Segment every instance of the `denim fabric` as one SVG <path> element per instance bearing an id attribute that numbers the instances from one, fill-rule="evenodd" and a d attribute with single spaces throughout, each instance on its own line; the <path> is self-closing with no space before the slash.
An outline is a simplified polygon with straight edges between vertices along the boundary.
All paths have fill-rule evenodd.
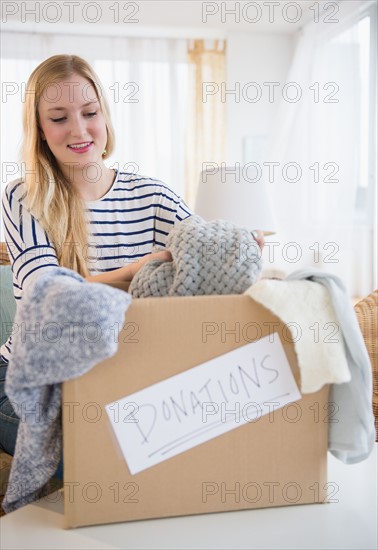
<path id="1" fill-rule="evenodd" d="M 1 359 L 0 360 L 0 448 L 7 453 L 13 456 L 15 448 L 17 433 L 19 422 L 19 418 L 16 413 L 4 390 L 5 380 L 8 363 Z"/>

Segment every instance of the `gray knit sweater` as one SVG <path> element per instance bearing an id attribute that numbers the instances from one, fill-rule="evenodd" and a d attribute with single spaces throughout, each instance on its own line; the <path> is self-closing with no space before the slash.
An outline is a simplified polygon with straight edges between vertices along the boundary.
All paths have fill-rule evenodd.
<path id="1" fill-rule="evenodd" d="M 19 330 L 14 332 L 12 353 L 7 372 L 5 391 L 19 413 L 20 419 L 14 456 L 7 490 L 3 503 L 4 511 L 9 512 L 33 501 L 40 496 L 44 486 L 56 471 L 61 454 L 62 431 L 61 426 L 61 382 L 80 376 L 103 360 L 115 354 L 117 350 L 117 340 L 113 327 L 123 327 L 125 313 L 132 299 L 128 293 L 103 284 L 90 283 L 73 271 L 65 268 L 55 267 L 35 279 L 27 289 L 17 309 L 14 326 Z"/>

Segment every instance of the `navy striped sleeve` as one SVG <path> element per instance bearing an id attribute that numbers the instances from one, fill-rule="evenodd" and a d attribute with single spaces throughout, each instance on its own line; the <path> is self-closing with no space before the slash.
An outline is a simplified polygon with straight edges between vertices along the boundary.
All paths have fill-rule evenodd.
<path id="1" fill-rule="evenodd" d="M 58 265 L 56 253 L 40 223 L 30 214 L 23 200 L 25 191 L 22 180 L 18 179 L 8 184 L 5 189 L 2 196 L 2 215 L 6 242 L 13 273 L 13 281 L 15 298 L 20 299 L 23 291 L 38 274 L 45 270 Z"/>

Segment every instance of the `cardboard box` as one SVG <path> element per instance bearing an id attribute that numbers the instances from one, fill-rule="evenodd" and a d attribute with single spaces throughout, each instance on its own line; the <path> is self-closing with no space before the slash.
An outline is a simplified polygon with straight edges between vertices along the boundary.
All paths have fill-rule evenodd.
<path id="1" fill-rule="evenodd" d="M 326 502 L 326 470 L 328 427 L 325 417 L 328 387 L 314 394 L 305 395 L 294 405 L 290 405 L 223 434 L 134 475 L 130 473 L 104 408 L 108 404 L 133 393 L 272 333 L 272 327 L 278 333 L 296 381 L 300 388 L 300 379 L 295 351 L 288 328 L 266 309 L 246 296 L 219 296 L 135 299 L 126 314 L 125 324 L 120 334 L 117 355 L 97 365 L 88 374 L 63 384 L 64 482 L 65 514 L 67 527 L 184 515 L 319 502 Z"/>

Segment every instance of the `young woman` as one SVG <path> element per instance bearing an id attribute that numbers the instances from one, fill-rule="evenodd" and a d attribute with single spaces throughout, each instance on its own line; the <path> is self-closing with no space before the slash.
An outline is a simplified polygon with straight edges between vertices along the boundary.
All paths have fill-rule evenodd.
<path id="1" fill-rule="evenodd" d="M 24 136 L 22 145 L 23 177 L 8 184 L 3 194 L 3 219 L 8 250 L 12 266 L 15 299 L 19 302 L 24 292 L 34 279 L 53 266 L 60 265 L 76 271 L 89 281 L 108 283 L 115 281 L 129 281 L 146 262 L 156 258 L 171 260 L 169 251 L 151 253 L 152 247 L 157 244 L 164 247 L 168 233 L 175 224 L 191 215 L 191 211 L 180 197 L 160 181 L 108 168 L 104 161 L 114 150 L 114 135 L 107 103 L 98 77 L 86 61 L 75 55 L 55 55 L 42 62 L 32 73 L 27 83 L 23 117 Z M 8 361 L 11 355 L 12 337 L 1 348 L 0 369 L 0 447 L 13 456 L 19 419 L 3 390 Z M 255 238 L 262 247 L 262 235 Z"/>

